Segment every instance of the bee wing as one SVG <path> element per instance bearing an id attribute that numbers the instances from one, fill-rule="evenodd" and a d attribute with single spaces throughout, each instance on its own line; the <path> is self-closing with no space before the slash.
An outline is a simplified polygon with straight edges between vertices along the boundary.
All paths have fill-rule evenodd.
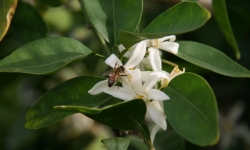
<path id="1" fill-rule="evenodd" d="M 109 77 L 110 75 L 113 71 L 114 70 L 109 70 L 105 72 L 102 74 L 102 76 Z"/>

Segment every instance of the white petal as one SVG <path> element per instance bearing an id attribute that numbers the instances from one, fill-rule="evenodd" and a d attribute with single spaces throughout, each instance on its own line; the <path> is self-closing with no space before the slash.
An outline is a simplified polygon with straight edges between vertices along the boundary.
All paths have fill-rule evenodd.
<path id="1" fill-rule="evenodd" d="M 151 44 L 152 40 L 148 39 L 143 41 L 146 43 L 146 47 L 151 47 Z"/>
<path id="2" fill-rule="evenodd" d="M 176 40 L 176 36 L 174 35 L 169 35 L 171 36 L 166 36 L 162 38 L 158 39 L 160 43 L 161 42 L 166 41 L 167 40 L 171 42 L 172 42 Z"/>
<path id="3" fill-rule="evenodd" d="M 115 86 L 111 86 L 113 87 L 107 88 L 104 90 L 104 93 L 106 93 L 114 97 L 124 100 L 130 100 L 134 99 L 135 95 L 135 93 L 129 90 L 122 87 Z"/>
<path id="4" fill-rule="evenodd" d="M 123 65 L 121 61 L 119 59 L 115 54 L 111 54 L 105 61 L 106 64 L 113 68 L 114 68 L 116 64 L 120 66 L 122 66 Z"/>
<path id="5" fill-rule="evenodd" d="M 158 48 L 166 51 L 176 55 L 178 52 L 179 44 L 174 42 L 170 42 L 166 41 L 167 42 L 160 43 L 158 47 Z"/>
<path id="6" fill-rule="evenodd" d="M 136 47 L 127 63 L 123 66 L 127 69 L 129 69 L 133 68 L 139 64 L 142 60 L 143 59 L 146 52 L 146 45 L 144 41 L 141 41 Z"/>
<path id="7" fill-rule="evenodd" d="M 129 90 L 132 90 L 131 85 L 132 84 L 128 81 L 128 77 L 127 76 L 125 77 L 120 77 L 121 83 L 122 83 L 122 87 Z"/>
<path id="8" fill-rule="evenodd" d="M 163 108 L 163 103 L 162 102 L 164 101 L 158 101 L 155 100 L 150 102 L 152 105 L 154 107 L 163 114 L 165 114 Z"/>
<path id="9" fill-rule="evenodd" d="M 97 83 L 87 92 L 92 95 L 96 95 L 102 93 L 106 88 L 110 88 L 108 86 L 108 79 L 106 80 L 104 80 Z"/>
<path id="10" fill-rule="evenodd" d="M 154 107 L 150 102 L 148 103 L 147 104 L 147 111 L 153 122 L 163 129 L 164 130 L 166 130 L 167 126 L 166 119 L 165 115 L 159 111 L 155 108 Z"/>
<path id="11" fill-rule="evenodd" d="M 156 59 L 158 59 L 157 56 L 157 51 L 160 51 L 158 49 L 151 47 L 148 49 L 149 53 L 149 58 L 151 66 L 153 70 L 154 71 L 158 71 L 162 69 L 158 68 L 159 66 L 160 65 L 156 63 L 160 62 Z M 158 54 L 159 56 L 159 53 Z"/>
<path id="12" fill-rule="evenodd" d="M 185 73 L 185 68 L 183 68 L 182 72 L 178 67 L 177 65 L 171 72 L 169 75 L 169 77 L 170 81 L 177 76 L 182 74 Z"/>
<path id="13" fill-rule="evenodd" d="M 163 92 L 157 89 L 150 89 L 148 92 L 148 98 L 151 100 L 162 101 L 171 99 L 168 97 L 170 96 L 168 96 Z"/>
<path id="14" fill-rule="evenodd" d="M 156 124 L 151 131 L 150 137 L 152 144 L 155 138 L 155 136 L 157 132 L 160 128 L 157 124 Z"/>
<path id="15" fill-rule="evenodd" d="M 146 92 L 153 88 L 160 78 L 161 77 L 156 74 L 152 74 L 154 75 L 150 74 L 152 75 L 149 77 L 143 85 L 144 92 L 145 90 Z"/>
<path id="16" fill-rule="evenodd" d="M 118 49 L 120 53 L 124 50 L 126 49 L 121 43 L 119 46 L 118 44 Z"/>
<path id="17" fill-rule="evenodd" d="M 141 75 L 140 70 L 138 69 L 133 70 L 130 74 L 131 78 L 131 80 L 130 78 L 131 82 L 131 86 L 133 90 L 137 93 L 142 93 L 144 92 L 142 84 Z"/>
<path id="18" fill-rule="evenodd" d="M 141 75 L 141 79 L 143 83 L 144 82 L 148 80 L 152 73 L 152 71 L 140 71 Z"/>

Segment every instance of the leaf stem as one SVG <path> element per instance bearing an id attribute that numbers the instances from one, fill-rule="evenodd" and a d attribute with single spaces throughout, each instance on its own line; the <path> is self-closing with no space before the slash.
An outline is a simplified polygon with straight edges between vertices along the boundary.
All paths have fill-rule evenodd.
<path id="1" fill-rule="evenodd" d="M 137 127 L 138 131 L 142 134 L 142 137 L 144 142 L 148 148 L 150 150 L 155 150 L 155 149 L 152 142 L 151 141 L 150 137 L 140 123 Z"/>
<path id="2" fill-rule="evenodd" d="M 101 58 L 105 60 L 106 58 L 106 57 L 100 54 L 97 54 L 96 52 L 95 56 Z"/>

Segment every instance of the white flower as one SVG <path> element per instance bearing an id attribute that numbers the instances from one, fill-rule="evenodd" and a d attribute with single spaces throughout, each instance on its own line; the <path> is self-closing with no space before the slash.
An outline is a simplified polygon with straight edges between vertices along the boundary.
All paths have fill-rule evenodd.
<path id="1" fill-rule="evenodd" d="M 174 54 L 176 55 L 178 52 L 179 44 L 175 42 L 174 42 L 176 38 L 174 35 L 170 35 L 172 36 L 166 36 L 162 38 L 156 39 L 151 39 L 145 40 L 145 41 L 147 45 L 147 47 L 151 47 L 156 49 L 160 49 Z"/>
<path id="2" fill-rule="evenodd" d="M 106 64 L 113 68 L 116 66 L 114 65 L 122 66 L 129 72 L 135 68 L 142 60 L 146 52 L 146 43 L 143 41 L 141 41 L 141 42 L 137 44 L 133 52 L 133 53 L 129 59 L 124 66 L 122 63 L 116 55 L 112 54 L 108 57 L 105 61 Z M 89 93 L 93 95 L 96 95 L 102 92 L 107 88 L 109 88 L 108 85 L 108 78 L 107 80 L 101 81 L 94 85 L 88 92 Z"/>
<path id="3" fill-rule="evenodd" d="M 128 81 L 131 87 L 129 88 L 126 86 L 120 87 L 114 86 L 110 88 L 105 89 L 104 92 L 113 96 L 114 97 L 124 100 L 141 99 L 145 101 L 147 108 L 147 112 L 154 123 L 155 123 L 165 131 L 167 126 L 166 121 L 166 117 L 162 108 L 159 103 L 159 101 L 169 100 L 170 98 L 163 92 L 157 89 L 152 89 L 152 88 L 158 80 L 153 76 L 151 76 L 142 86 L 141 74 L 139 69 L 135 69 L 134 71 L 131 71 Z"/>

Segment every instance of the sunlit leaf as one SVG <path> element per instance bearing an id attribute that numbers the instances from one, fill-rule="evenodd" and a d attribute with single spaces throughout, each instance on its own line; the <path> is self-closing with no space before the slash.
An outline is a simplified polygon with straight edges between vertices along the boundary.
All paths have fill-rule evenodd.
<path id="1" fill-rule="evenodd" d="M 1 17 L 0 22 L 0 41 L 1 41 L 7 32 L 10 25 L 12 19 L 15 12 L 15 11 L 17 4 L 17 0 L 0 0 L 0 19 Z"/>
<path id="2" fill-rule="evenodd" d="M 74 113 L 59 111 L 58 111 L 52 108 L 55 106 L 60 105 L 76 105 L 88 107 L 94 107 L 99 105 L 111 98 L 112 97 L 106 94 L 92 95 L 88 94 L 88 90 L 92 88 L 94 84 L 104 79 L 102 78 L 84 76 L 86 77 L 78 77 L 67 81 L 55 87 L 43 95 L 35 104 L 29 111 L 26 116 L 26 120 L 25 127 L 27 128 L 36 129 L 44 127 L 52 124 L 60 120 L 69 115 L 71 115 Z"/>
<path id="3" fill-rule="evenodd" d="M 167 120 L 176 132 L 188 141 L 192 143 L 200 146 L 204 146 L 213 145 L 217 143 L 219 139 L 218 114 L 218 110 L 216 100 L 213 92 L 211 88 L 207 82 L 201 77 L 197 75 L 190 73 L 186 73 L 176 77 L 171 81 L 169 85 L 164 91 L 170 97 L 169 101 L 164 102 L 164 109 L 167 116 Z"/>
<path id="4" fill-rule="evenodd" d="M 214 48 L 200 43 L 188 41 L 182 41 L 177 43 L 179 43 L 179 49 L 177 55 L 179 57 L 187 61 L 196 65 L 212 71 L 220 74 L 232 77 L 250 77 L 250 71 L 240 65 L 218 50 Z"/>
<path id="5" fill-rule="evenodd" d="M 57 70 L 61 68 L 67 64 L 73 61 L 82 59 L 93 53 L 92 51 L 85 46 L 80 42 L 73 39 L 61 37 L 54 37 L 52 38 L 46 38 L 37 40 L 29 43 L 19 48 L 11 54 L 0 61 L 0 72 L 17 72 L 33 74 L 45 74 L 50 73 Z"/>
<path id="6" fill-rule="evenodd" d="M 109 150 L 127 150 L 128 146 L 129 146 L 130 140 L 129 138 L 115 137 L 113 138 L 111 138 L 102 140 L 102 141 L 108 149 Z"/>
<path id="7" fill-rule="evenodd" d="M 121 130 L 128 130 L 133 129 L 139 125 L 140 125 L 145 116 L 146 112 L 146 105 L 144 101 L 140 100 L 131 100 L 131 101 L 119 103 L 114 105 L 108 106 L 102 108 L 96 109 L 98 108 L 92 108 L 81 106 L 76 106 L 78 105 L 72 106 L 68 105 L 64 106 L 60 106 L 58 105 L 54 107 L 57 110 L 65 111 L 71 113 L 82 113 L 90 118 L 107 125 L 113 128 Z"/>
<path id="8" fill-rule="evenodd" d="M 213 7 L 214 15 L 218 23 L 220 28 L 224 35 L 226 40 L 230 46 L 234 49 L 235 53 L 237 59 L 240 59 L 240 53 L 237 42 L 234 36 L 233 30 L 232 30 L 228 15 L 227 11 L 226 4 L 225 0 L 213 0 Z"/>
<path id="9" fill-rule="evenodd" d="M 82 2 L 84 9 L 85 9 L 90 21 L 98 32 L 103 36 L 105 40 L 113 44 L 117 44 L 119 33 L 122 30 L 133 32 L 135 31 L 140 21 L 142 12 L 142 0 L 79 0 Z"/>
<path id="10" fill-rule="evenodd" d="M 154 19 L 142 32 L 143 33 L 134 33 L 126 31 L 122 31 L 119 36 L 121 36 L 119 38 L 121 42 L 125 47 L 129 47 L 138 42 L 142 40 L 147 39 L 159 38 L 168 35 L 179 34 L 189 32 L 194 30 L 202 26 L 207 22 L 211 15 L 210 15 L 209 11 L 202 7 L 198 4 L 194 2 L 182 2 L 169 9 Z"/>

